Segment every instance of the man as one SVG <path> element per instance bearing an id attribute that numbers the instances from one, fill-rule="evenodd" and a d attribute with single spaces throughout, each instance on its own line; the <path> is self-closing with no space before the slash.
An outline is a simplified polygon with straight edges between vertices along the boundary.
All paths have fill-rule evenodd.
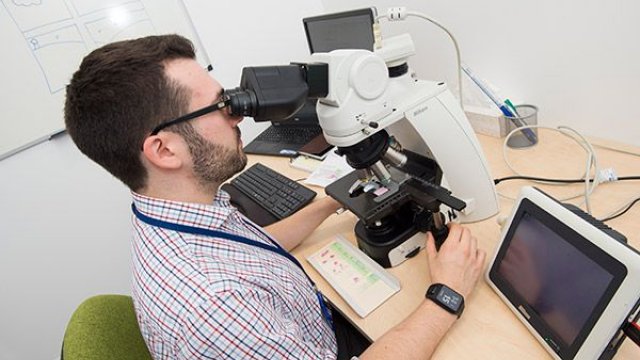
<path id="1" fill-rule="evenodd" d="M 132 190 L 134 218 L 133 267 L 133 297 L 140 328 L 151 353 L 157 359 L 236 358 L 335 358 L 338 351 L 342 357 L 351 355 L 338 348 L 334 330 L 323 301 L 298 263 L 288 252 L 306 238 L 323 220 L 336 211 L 340 204 L 328 197 L 316 201 L 292 216 L 264 229 L 257 227 L 230 205 L 228 195 L 218 187 L 246 165 L 238 125 L 242 118 L 230 116 L 222 99 L 223 88 L 195 61 L 192 44 L 179 35 L 149 37 L 110 44 L 94 51 L 85 58 L 67 88 L 65 119 L 68 132 L 81 151 L 126 184 Z M 359 358 L 428 358 L 457 317 L 426 298 L 412 315 L 369 347 Z M 429 235 L 427 250 L 432 281 L 447 285 L 463 296 L 469 295 L 478 279 L 485 256 L 467 229 L 454 225 L 440 252 L 436 252 L 433 239 Z"/>

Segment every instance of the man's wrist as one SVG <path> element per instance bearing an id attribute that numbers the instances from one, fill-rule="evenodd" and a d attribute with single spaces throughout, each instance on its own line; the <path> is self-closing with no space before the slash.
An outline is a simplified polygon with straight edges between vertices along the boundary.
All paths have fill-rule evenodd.
<path id="1" fill-rule="evenodd" d="M 326 197 L 322 199 L 329 214 L 337 213 L 340 209 L 343 209 L 343 206 L 338 201 L 334 199 L 329 196 L 326 196 Z"/>
<path id="2" fill-rule="evenodd" d="M 425 314 L 428 314 L 429 318 L 429 327 L 435 332 L 444 334 L 451 328 L 458 318 L 457 316 L 448 312 L 438 305 L 432 301 L 426 298 L 421 306 Z"/>

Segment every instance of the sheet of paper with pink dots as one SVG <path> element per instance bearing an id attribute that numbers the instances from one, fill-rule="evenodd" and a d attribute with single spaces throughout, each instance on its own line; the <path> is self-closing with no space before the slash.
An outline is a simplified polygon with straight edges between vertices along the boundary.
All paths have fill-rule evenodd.
<path id="1" fill-rule="evenodd" d="M 307 258 L 312 265 L 353 309 L 359 316 L 364 317 L 401 289 L 398 280 L 365 254 L 339 235 L 335 240 Z"/>

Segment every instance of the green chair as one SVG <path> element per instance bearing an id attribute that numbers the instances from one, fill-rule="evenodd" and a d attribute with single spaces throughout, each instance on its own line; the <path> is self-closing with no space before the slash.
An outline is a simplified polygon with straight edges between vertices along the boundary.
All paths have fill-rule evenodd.
<path id="1" fill-rule="evenodd" d="M 86 300 L 75 310 L 68 324 L 64 335 L 61 360 L 139 360 L 152 359 L 140 332 L 131 297 L 123 295 L 97 295 Z"/>

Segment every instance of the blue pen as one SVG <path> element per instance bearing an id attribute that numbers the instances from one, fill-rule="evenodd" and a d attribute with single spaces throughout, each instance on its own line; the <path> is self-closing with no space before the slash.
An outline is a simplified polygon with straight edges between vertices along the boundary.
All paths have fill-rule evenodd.
<path id="1" fill-rule="evenodd" d="M 522 119 L 518 118 L 504 102 L 500 101 L 496 95 L 485 85 L 483 81 L 476 77 L 471 71 L 467 65 L 461 64 L 462 69 L 469 77 L 491 100 L 501 111 L 504 115 L 512 121 L 516 127 L 520 127 L 527 126 Z M 526 138 L 534 145 L 537 141 L 537 135 L 529 128 L 521 129 Z"/>

